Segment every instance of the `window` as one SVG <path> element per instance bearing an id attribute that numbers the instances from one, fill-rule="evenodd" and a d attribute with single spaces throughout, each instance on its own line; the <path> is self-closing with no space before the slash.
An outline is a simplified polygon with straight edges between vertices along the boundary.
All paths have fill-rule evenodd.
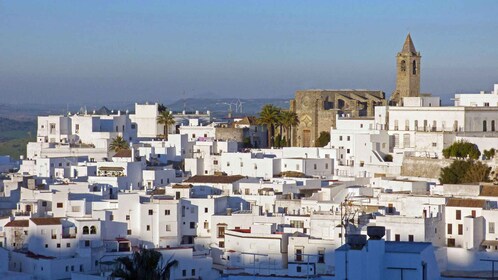
<path id="1" fill-rule="evenodd" d="M 132 234 L 132 230 L 130 229 L 127 230 L 127 235 L 131 235 Z"/>
<path id="2" fill-rule="evenodd" d="M 70 248 L 71 246 L 70 242 L 69 244 L 68 242 L 66 245 L 67 248 Z"/>
<path id="3" fill-rule="evenodd" d="M 42 207 L 47 207 L 47 202 L 46 201 L 42 201 Z"/>
<path id="4" fill-rule="evenodd" d="M 301 266 L 296 266 L 296 272 L 301 272 L 302 271 Z"/>
<path id="5" fill-rule="evenodd" d="M 395 148 L 399 147 L 399 141 L 400 143 L 399 139 L 400 141 L 399 136 L 399 134 L 394 134 L 394 147 L 397 147 Z"/>
<path id="6" fill-rule="evenodd" d="M 126 215 L 126 218 L 125 218 L 128 222 L 130 219 L 130 215 Z"/>
<path id="7" fill-rule="evenodd" d="M 408 241 L 411 242 L 415 241 L 414 240 L 414 236 L 413 235 L 409 235 L 408 237 Z"/>
<path id="8" fill-rule="evenodd" d="M 472 210 L 471 213 L 471 215 L 474 219 L 476 216 L 476 210 Z"/>
<path id="9" fill-rule="evenodd" d="M 350 152 L 350 149 L 347 149 L 347 154 L 351 153 Z"/>
<path id="10" fill-rule="evenodd" d="M 57 248 L 61 248 L 61 244 L 59 243 L 57 243 Z"/>
<path id="11" fill-rule="evenodd" d="M 148 215 L 153 215 L 153 210 L 151 209 L 148 210 Z"/>
<path id="12" fill-rule="evenodd" d="M 90 245 L 90 240 L 86 240 L 84 241 L 85 247 L 89 247 Z"/>
<path id="13" fill-rule="evenodd" d="M 394 130 L 398 130 L 398 120 L 394 120 Z"/>
<path id="14" fill-rule="evenodd" d="M 216 165 L 218 165 L 218 160 L 213 160 L 213 164 Z"/>
<path id="15" fill-rule="evenodd" d="M 484 107 L 489 107 L 489 102 L 485 102 L 484 105 Z"/>
<path id="16" fill-rule="evenodd" d="M 243 162 L 240 162 L 240 167 L 243 167 Z"/>
<path id="17" fill-rule="evenodd" d="M 191 229 L 195 229 L 195 222 L 190 222 L 190 227 Z"/>
<path id="18" fill-rule="evenodd" d="M 314 170 L 318 169 L 317 168 L 317 164 L 314 164 Z"/>
<path id="19" fill-rule="evenodd" d="M 339 136 L 339 141 L 342 141 L 343 139 L 343 137 L 341 136 Z"/>
<path id="20" fill-rule="evenodd" d="M 170 210 L 168 209 L 165 210 L 165 215 L 170 215 Z"/>
<path id="21" fill-rule="evenodd" d="M 209 229 L 209 222 L 208 221 L 204 221 L 204 229 Z"/>
<path id="22" fill-rule="evenodd" d="M 409 120 L 405 120 L 405 130 L 408 131 L 409 129 Z"/>
<path id="23" fill-rule="evenodd" d="M 195 276 L 195 272 L 196 274 L 195 270 L 196 269 L 191 269 L 191 276 Z"/>
<path id="24" fill-rule="evenodd" d="M 45 244 L 45 248 L 48 248 L 48 244 Z"/>
<path id="25" fill-rule="evenodd" d="M 456 220 L 461 220 L 461 210 L 456 210 Z"/>
<path id="26" fill-rule="evenodd" d="M 400 241 L 400 234 L 395 234 L 395 241 Z"/>
<path id="27" fill-rule="evenodd" d="M 405 72 L 406 70 L 406 64 L 405 60 L 402 60 L 400 64 L 400 70 L 401 72 Z"/>
<path id="28" fill-rule="evenodd" d="M 463 235 L 463 224 L 458 224 L 458 235 Z"/>
<path id="29" fill-rule="evenodd" d="M 57 205 L 57 208 L 63 208 L 63 203 L 59 202 L 55 205 Z"/>
<path id="30" fill-rule="evenodd" d="M 437 143 L 436 142 L 432 142 L 432 147 L 437 147 Z"/>
<path id="31" fill-rule="evenodd" d="M 412 74 L 415 75 L 417 74 L 417 65 L 415 60 L 414 59 L 412 66 Z"/>
<path id="32" fill-rule="evenodd" d="M 325 169 L 328 169 L 328 163 L 325 164 Z"/>
<path id="33" fill-rule="evenodd" d="M 452 224 L 447 224 L 447 234 L 450 234 L 451 236 L 452 232 Z"/>
<path id="34" fill-rule="evenodd" d="M 299 249 L 301 248 L 295 250 L 295 261 L 300 262 L 303 260 L 303 249 Z"/>
<path id="35" fill-rule="evenodd" d="M 489 222 L 488 225 L 488 231 L 490 234 L 494 234 L 495 232 L 495 223 L 493 222 Z"/>
<path id="36" fill-rule="evenodd" d="M 350 141 L 350 136 L 347 136 L 347 141 Z"/>
<path id="37" fill-rule="evenodd" d="M 487 130 L 487 122 L 485 119 L 483 122 L 483 131 L 486 132 Z"/>
<path id="38" fill-rule="evenodd" d="M 492 120 L 491 123 L 491 131 L 495 131 L 495 120 Z"/>
<path id="39" fill-rule="evenodd" d="M 187 276 L 187 270 L 183 269 L 185 270 L 182 270 L 182 276 L 185 277 Z"/>
<path id="40" fill-rule="evenodd" d="M 90 229 L 90 234 L 97 234 L 97 230 L 95 226 L 91 226 Z"/>
<path id="41" fill-rule="evenodd" d="M 223 226 L 219 226 L 218 229 L 218 238 L 224 238 L 225 234 L 225 227 Z"/>
<path id="42" fill-rule="evenodd" d="M 165 226 L 166 231 L 169 232 L 171 231 L 171 224 L 170 226 L 169 224 Z"/>
<path id="43" fill-rule="evenodd" d="M 415 120 L 414 123 L 414 130 L 417 131 L 418 129 L 418 120 Z"/>
<path id="44" fill-rule="evenodd" d="M 84 226 L 83 229 L 82 235 L 83 234 L 89 234 L 89 227 L 88 226 Z"/>
<path id="45" fill-rule="evenodd" d="M 224 248 L 225 246 L 224 245 L 224 241 L 219 241 L 219 248 Z"/>
<path id="46" fill-rule="evenodd" d="M 318 251 L 318 263 L 324 263 L 325 250 L 323 248 L 319 248 Z"/>
<path id="47" fill-rule="evenodd" d="M 146 230 L 149 231 L 150 231 L 150 225 L 146 225 Z"/>
<path id="48" fill-rule="evenodd" d="M 230 162 L 227 162 L 227 167 L 231 166 L 230 165 Z"/>
<path id="49" fill-rule="evenodd" d="M 110 221 L 113 221 L 114 219 L 114 215 L 111 214 L 110 217 Z"/>
<path id="50" fill-rule="evenodd" d="M 208 209 L 209 210 L 206 206 L 204 209 L 204 213 L 208 213 Z"/>

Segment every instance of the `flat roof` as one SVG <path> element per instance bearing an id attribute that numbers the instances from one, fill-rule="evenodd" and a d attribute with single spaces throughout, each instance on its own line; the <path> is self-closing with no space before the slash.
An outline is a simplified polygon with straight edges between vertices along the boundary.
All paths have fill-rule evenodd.
<path id="1" fill-rule="evenodd" d="M 386 252 L 395 253 L 420 253 L 424 250 L 430 246 L 432 246 L 432 243 L 428 242 L 411 242 L 391 241 L 386 241 L 385 244 L 385 250 Z"/>

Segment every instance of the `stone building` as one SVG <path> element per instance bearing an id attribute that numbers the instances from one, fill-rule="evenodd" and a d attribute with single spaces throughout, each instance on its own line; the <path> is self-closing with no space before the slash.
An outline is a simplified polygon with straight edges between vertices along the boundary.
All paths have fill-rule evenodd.
<path id="1" fill-rule="evenodd" d="M 396 88 L 392 94 L 390 100 L 390 105 L 403 106 L 403 97 L 420 97 L 420 79 L 421 69 L 420 65 L 421 59 L 420 53 L 416 51 L 412 40 L 410 34 L 408 34 L 402 49 L 396 56 L 397 70 Z"/>
<path id="2" fill-rule="evenodd" d="M 294 130 L 292 142 L 293 146 L 306 147 L 314 146 L 316 140 L 322 131 L 329 132 L 331 127 L 335 127 L 337 114 L 353 117 L 374 116 L 374 106 L 386 105 L 385 95 L 383 91 L 360 90 L 350 90 L 307 90 L 297 91 L 294 98 L 290 103 L 290 110 L 297 113 L 300 123 Z"/>

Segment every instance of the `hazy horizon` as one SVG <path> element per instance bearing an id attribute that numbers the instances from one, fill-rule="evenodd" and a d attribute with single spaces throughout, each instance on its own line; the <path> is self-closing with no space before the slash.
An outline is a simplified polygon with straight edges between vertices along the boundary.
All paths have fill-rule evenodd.
<path id="1" fill-rule="evenodd" d="M 395 85 L 395 55 L 401 49 L 407 33 L 411 33 L 416 49 L 422 54 L 421 91 L 433 93 L 447 100 L 456 92 L 489 91 L 498 80 L 497 18 L 498 4 L 493 1 L 424 1 L 416 2 L 374 1 L 366 3 L 346 1 L 285 1 L 234 1 L 137 1 L 122 2 L 90 1 L 0 1 L 0 34 L 3 40 L 0 46 L 0 103 L 63 104 L 92 103 L 99 104 L 157 101 L 167 103 L 183 98 L 210 96 L 242 98 L 285 98 L 293 96 L 294 91 L 311 88 L 340 89 L 344 88 L 382 90 L 389 96 Z"/>

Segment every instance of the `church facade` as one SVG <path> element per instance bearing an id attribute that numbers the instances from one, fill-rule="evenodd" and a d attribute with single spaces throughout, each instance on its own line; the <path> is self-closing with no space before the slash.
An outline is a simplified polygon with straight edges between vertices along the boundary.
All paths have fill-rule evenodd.
<path id="1" fill-rule="evenodd" d="M 302 90 L 296 91 L 294 99 L 290 101 L 290 110 L 297 114 L 300 122 L 298 126 L 293 129 L 292 145 L 300 147 L 313 147 L 321 132 L 329 132 L 331 127 L 336 128 L 336 116 L 355 117 L 374 117 L 374 106 L 387 106 L 388 102 L 385 97 L 385 92 L 378 90 L 354 90 L 350 89 L 340 90 L 329 90 L 313 89 L 311 90 Z M 420 95 L 420 64 L 421 56 L 416 50 L 410 35 L 408 34 L 402 49 L 396 56 L 397 72 L 396 88 L 389 101 L 389 105 L 402 106 L 403 97 L 416 97 Z"/>

